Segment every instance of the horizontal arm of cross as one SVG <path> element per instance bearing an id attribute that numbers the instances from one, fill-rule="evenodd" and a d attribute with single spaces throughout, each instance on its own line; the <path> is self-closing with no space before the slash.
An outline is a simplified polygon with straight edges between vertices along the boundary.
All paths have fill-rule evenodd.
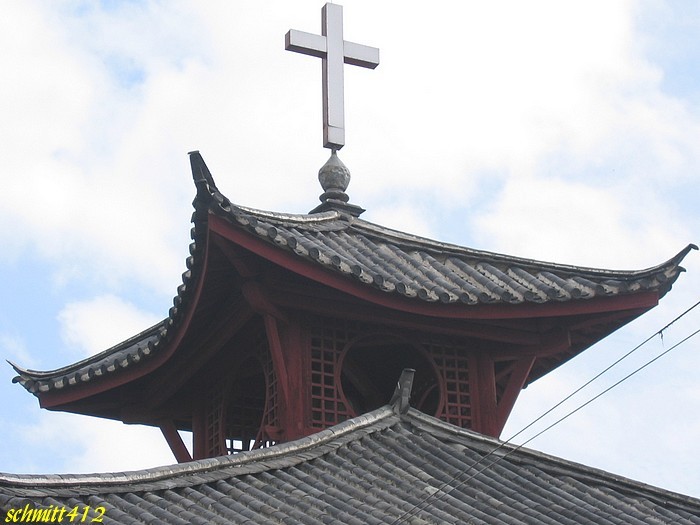
<path id="1" fill-rule="evenodd" d="M 321 58 L 325 58 L 327 52 L 326 37 L 311 33 L 295 30 L 289 30 L 285 36 L 285 49 L 303 54 Z M 343 41 L 344 55 L 344 63 L 371 69 L 377 68 L 379 61 L 379 49 L 351 42 Z"/>
<path id="2" fill-rule="evenodd" d="M 371 69 L 375 69 L 379 63 L 379 49 L 372 47 L 351 42 L 344 41 L 344 63 Z"/>
<path id="3" fill-rule="evenodd" d="M 327 52 L 326 37 L 324 36 L 296 30 L 289 30 L 285 36 L 285 49 L 288 50 L 320 58 L 325 58 Z"/>

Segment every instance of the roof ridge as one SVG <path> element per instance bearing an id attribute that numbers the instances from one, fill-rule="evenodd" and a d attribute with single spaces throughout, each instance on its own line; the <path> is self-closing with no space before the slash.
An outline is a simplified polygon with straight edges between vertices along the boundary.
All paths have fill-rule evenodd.
<path id="1" fill-rule="evenodd" d="M 389 404 L 368 413 L 348 420 L 309 436 L 267 448 L 242 452 L 237 454 L 197 460 L 189 462 L 139 470 L 112 473 L 60 474 L 20 474 L 0 473 L 0 487 L 7 485 L 33 487 L 68 488 L 78 487 L 87 483 L 91 486 L 110 487 L 124 483 L 137 484 L 158 482 L 183 475 L 192 475 L 206 473 L 232 467 L 239 467 L 243 469 L 236 474 L 248 473 L 244 469 L 252 463 L 256 464 L 253 470 L 258 471 L 279 467 L 274 460 L 284 459 L 289 460 L 288 456 L 303 453 L 303 457 L 296 458 L 300 462 L 315 456 L 314 449 L 318 455 L 326 454 L 329 449 L 336 449 L 349 440 L 351 434 L 359 430 L 365 430 L 370 433 L 381 430 L 401 420 L 400 416 L 396 415 Z M 134 490 L 132 485 L 129 490 Z"/>
<path id="2" fill-rule="evenodd" d="M 315 224 L 340 220 L 347 228 L 360 232 L 365 232 L 395 239 L 410 246 L 415 244 L 416 249 L 434 249 L 477 258 L 484 257 L 500 262 L 505 262 L 535 268 L 543 268 L 563 272 L 575 272 L 600 277 L 624 277 L 637 278 L 654 274 L 665 268 L 678 265 L 691 250 L 698 250 L 698 245 L 690 243 L 671 258 L 657 265 L 637 270 L 615 270 L 557 263 L 524 257 L 512 256 L 486 250 L 482 250 L 447 242 L 439 241 L 389 228 L 357 217 L 351 217 L 334 210 L 312 213 L 281 213 L 252 208 L 233 203 L 217 188 L 212 175 L 199 151 L 189 152 L 193 175 L 198 191 L 205 188 L 208 195 L 225 212 L 235 214 L 235 209 L 247 214 L 272 220 L 297 222 L 301 224 Z"/>
<path id="3" fill-rule="evenodd" d="M 319 457 L 370 434 L 381 431 L 398 423 L 404 423 L 439 440 L 454 440 L 453 444 L 464 446 L 484 455 L 494 454 L 494 462 L 485 463 L 484 471 L 507 456 L 509 462 L 530 466 L 554 476 L 572 477 L 577 482 L 606 488 L 634 497 L 642 493 L 649 499 L 663 507 L 674 506 L 694 513 L 700 506 L 700 499 L 650 485 L 576 462 L 513 444 L 447 423 L 411 407 L 404 413 L 397 413 L 396 407 L 390 404 L 358 417 L 350 419 L 312 435 L 291 442 L 237 454 L 142 470 L 116 473 L 36 475 L 20 475 L 0 473 L 0 488 L 9 487 L 22 491 L 23 497 L 42 496 L 47 490 L 59 497 L 91 494 L 152 491 L 177 488 L 210 483 L 222 479 L 290 467 Z M 450 490 L 459 485 L 459 477 L 455 479 L 456 485 L 450 485 Z"/>

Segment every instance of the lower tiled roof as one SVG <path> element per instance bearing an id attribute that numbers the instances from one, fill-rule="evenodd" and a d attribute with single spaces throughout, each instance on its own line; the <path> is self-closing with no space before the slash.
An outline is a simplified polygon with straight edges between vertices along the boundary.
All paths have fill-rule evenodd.
<path id="1" fill-rule="evenodd" d="M 403 414 L 388 406 L 298 441 L 248 453 L 135 472 L 113 474 L 33 476 L 0 475 L 0 506 L 5 512 L 25 509 L 90 508 L 87 521 L 95 517 L 94 508 L 104 507 L 103 523 L 226 524 L 446 524 L 587 524 L 596 523 L 653 524 L 700 524 L 700 500 L 665 491 L 550 456 L 509 445 L 442 422 L 412 409 Z"/>

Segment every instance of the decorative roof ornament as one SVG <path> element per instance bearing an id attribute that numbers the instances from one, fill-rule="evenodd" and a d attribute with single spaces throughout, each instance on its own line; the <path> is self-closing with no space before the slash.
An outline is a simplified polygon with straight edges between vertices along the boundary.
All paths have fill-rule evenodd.
<path id="1" fill-rule="evenodd" d="M 351 177 L 349 170 L 339 158 L 334 149 L 329 159 L 319 171 L 318 178 L 324 192 L 319 198 L 323 202 L 329 199 L 336 199 L 344 202 L 348 202 L 349 198 L 345 191 L 349 184 Z"/>
<path id="2" fill-rule="evenodd" d="M 357 217 L 366 210 L 358 206 L 348 203 L 349 197 L 345 192 L 349 184 L 351 178 L 350 171 L 338 157 L 336 150 L 332 150 L 331 156 L 329 158 L 319 171 L 318 178 L 324 192 L 319 198 L 322 204 L 309 213 L 314 213 L 332 210 L 344 212 Z"/>
<path id="3" fill-rule="evenodd" d="M 371 69 L 376 68 L 379 63 L 379 49 L 343 40 L 343 19 L 342 6 L 335 4 L 326 4 L 322 9 L 322 35 L 318 35 L 290 29 L 285 36 L 285 49 L 304 54 L 322 58 L 323 118 L 323 147 L 335 150 L 341 149 L 345 144 L 344 113 L 344 63 Z"/>

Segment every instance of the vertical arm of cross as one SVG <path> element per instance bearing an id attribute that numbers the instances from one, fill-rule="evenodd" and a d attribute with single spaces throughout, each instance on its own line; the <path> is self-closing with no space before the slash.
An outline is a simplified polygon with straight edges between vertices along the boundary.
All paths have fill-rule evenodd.
<path id="1" fill-rule="evenodd" d="M 322 80 L 323 95 L 324 147 L 335 149 L 339 149 L 345 144 L 344 115 L 344 76 L 343 21 L 342 6 L 335 4 L 325 4 L 322 10 L 322 35 L 326 37 L 327 55 L 323 61 Z"/>
<path id="2" fill-rule="evenodd" d="M 379 63 L 379 49 L 344 41 L 343 36 L 343 23 L 342 6 L 335 4 L 326 4 L 322 10 L 322 35 L 316 35 L 290 29 L 285 38 L 285 49 L 322 58 L 323 116 L 323 127 L 324 147 L 334 150 L 342 148 L 345 143 L 344 110 L 344 63 L 374 69 Z"/>

